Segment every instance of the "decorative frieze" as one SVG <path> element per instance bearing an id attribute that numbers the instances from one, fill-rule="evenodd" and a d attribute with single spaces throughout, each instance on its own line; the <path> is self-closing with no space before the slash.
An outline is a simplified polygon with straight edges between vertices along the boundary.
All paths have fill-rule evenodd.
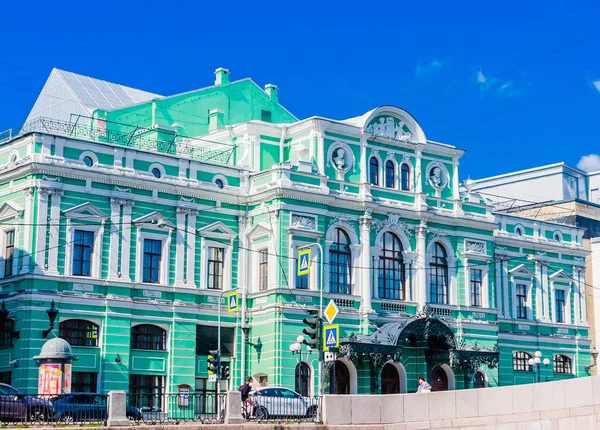
<path id="1" fill-rule="evenodd" d="M 317 218 L 313 216 L 302 215 L 298 214 L 292 214 L 291 219 L 291 227 L 294 228 L 310 230 L 315 231 L 317 228 Z"/>
<path id="2" fill-rule="evenodd" d="M 465 240 L 465 253 L 468 253 L 484 255 L 486 254 L 486 246 L 485 242 L 466 239 Z"/>

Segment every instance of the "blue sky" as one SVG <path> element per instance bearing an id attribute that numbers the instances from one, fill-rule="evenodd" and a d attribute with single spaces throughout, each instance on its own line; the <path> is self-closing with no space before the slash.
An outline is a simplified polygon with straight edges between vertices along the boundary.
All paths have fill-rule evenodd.
<path id="1" fill-rule="evenodd" d="M 599 153 L 598 126 L 600 115 L 600 3 L 591 1 L 419 2 L 235 2 L 150 2 L 89 2 L 28 2 L 26 10 L 17 2 L 0 4 L 0 130 L 21 124 L 35 100 L 35 94 L 5 85 L 39 92 L 52 66 L 161 94 L 168 95 L 212 84 L 214 68 L 221 66 L 231 69 L 233 79 L 251 77 L 259 84 L 275 83 L 280 87 L 280 102 L 300 118 L 318 115 L 339 119 L 357 116 L 381 104 L 398 105 L 415 115 L 429 139 L 451 144 L 468 151 L 461 163 L 461 178 L 476 178 L 561 161 L 576 166 L 582 156 Z M 584 166 L 600 169 L 600 157 L 589 157 Z M 534 61 L 558 50 L 563 50 L 539 61 Z"/>

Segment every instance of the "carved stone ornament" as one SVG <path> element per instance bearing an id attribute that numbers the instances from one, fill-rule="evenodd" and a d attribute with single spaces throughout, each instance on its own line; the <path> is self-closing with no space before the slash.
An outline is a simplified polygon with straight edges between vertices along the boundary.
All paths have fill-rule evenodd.
<path id="1" fill-rule="evenodd" d="M 304 229 L 311 230 L 316 230 L 316 217 L 306 216 L 304 215 L 292 214 L 291 222 L 291 226 L 294 228 Z"/>
<path id="2" fill-rule="evenodd" d="M 485 254 L 485 243 L 479 241 L 465 240 L 465 252 L 470 253 L 481 254 Z"/>
<path id="3" fill-rule="evenodd" d="M 330 226 L 337 223 L 343 226 L 345 226 L 354 231 L 354 227 L 353 222 L 349 218 L 343 217 L 335 217 L 331 219 L 330 218 L 329 225 Z"/>
<path id="4" fill-rule="evenodd" d="M 403 141 L 407 141 L 411 139 L 412 135 L 410 132 L 405 130 L 405 123 L 400 119 L 395 118 L 391 116 L 379 117 L 372 121 L 365 129 L 365 131 L 374 135 Z"/>
<path id="5" fill-rule="evenodd" d="M 413 234 L 413 230 L 409 226 L 408 224 L 400 220 L 400 215 L 396 214 L 388 214 L 387 219 L 382 221 L 380 220 L 373 221 L 373 229 L 377 232 L 385 228 L 389 229 L 393 231 L 400 232 L 407 236 L 411 236 Z"/>
<path id="6" fill-rule="evenodd" d="M 442 162 L 434 161 L 428 164 L 427 169 L 427 183 L 440 192 L 449 185 L 449 174 L 447 169 Z"/>
<path id="7" fill-rule="evenodd" d="M 356 161 L 353 153 L 349 145 L 343 142 L 334 142 L 329 147 L 327 155 L 327 166 L 333 165 L 333 166 L 339 173 L 343 175 L 352 168 L 355 173 L 356 171 Z"/>

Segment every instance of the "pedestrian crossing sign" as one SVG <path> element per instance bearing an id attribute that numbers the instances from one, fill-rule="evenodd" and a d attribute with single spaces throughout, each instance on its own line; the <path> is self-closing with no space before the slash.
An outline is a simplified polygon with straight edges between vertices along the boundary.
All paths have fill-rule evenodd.
<path id="1" fill-rule="evenodd" d="M 228 294 L 228 300 L 227 302 L 228 312 L 237 312 L 238 310 L 238 295 L 237 291 L 233 291 Z"/>
<path id="2" fill-rule="evenodd" d="M 298 262 L 297 275 L 299 276 L 308 275 L 310 272 L 310 262 L 311 250 L 309 249 L 298 252 Z"/>
<path id="3" fill-rule="evenodd" d="M 330 348 L 339 348 L 339 324 L 332 324 L 330 325 L 325 325 L 323 328 L 323 350 L 328 352 Z"/>

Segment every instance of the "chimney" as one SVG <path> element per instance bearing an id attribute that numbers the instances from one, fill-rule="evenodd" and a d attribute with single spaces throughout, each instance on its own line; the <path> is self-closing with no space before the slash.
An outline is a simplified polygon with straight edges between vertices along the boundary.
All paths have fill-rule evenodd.
<path id="1" fill-rule="evenodd" d="M 219 109 L 214 109 L 209 111 L 208 117 L 209 119 L 209 132 L 224 128 L 224 111 Z"/>
<path id="2" fill-rule="evenodd" d="M 219 67 L 214 72 L 216 77 L 215 80 L 215 85 L 224 86 L 229 85 L 230 81 L 229 78 L 229 74 L 230 74 L 229 70 L 221 67 Z"/>
<path id="3" fill-rule="evenodd" d="M 265 87 L 265 92 L 274 103 L 278 104 L 278 88 L 276 85 L 272 84 L 267 84 Z"/>

